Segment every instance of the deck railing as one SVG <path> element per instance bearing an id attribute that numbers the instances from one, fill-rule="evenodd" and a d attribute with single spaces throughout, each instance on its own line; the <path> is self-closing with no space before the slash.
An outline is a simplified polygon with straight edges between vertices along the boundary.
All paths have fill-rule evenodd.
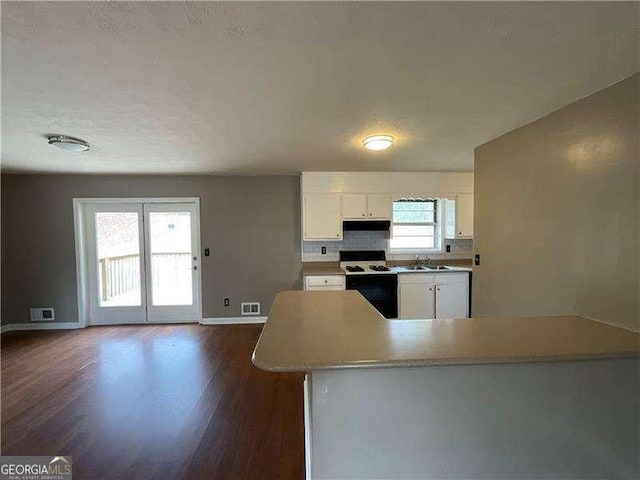
<path id="1" fill-rule="evenodd" d="M 99 259 L 100 296 L 104 303 L 116 297 L 128 294 L 140 288 L 140 254 L 130 254 L 103 258 Z M 169 283 L 176 288 L 187 286 L 190 281 L 190 252 L 169 252 L 152 254 L 152 262 L 153 266 L 152 277 L 154 281 L 154 287 Z M 162 273 L 169 274 L 168 278 L 163 278 Z"/>

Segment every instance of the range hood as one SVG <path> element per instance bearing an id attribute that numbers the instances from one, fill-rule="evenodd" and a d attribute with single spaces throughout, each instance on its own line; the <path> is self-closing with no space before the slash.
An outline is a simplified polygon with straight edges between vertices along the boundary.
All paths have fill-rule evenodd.
<path id="1" fill-rule="evenodd" d="M 353 221 L 343 221 L 343 231 L 389 231 L 391 222 L 388 220 L 357 220 Z"/>

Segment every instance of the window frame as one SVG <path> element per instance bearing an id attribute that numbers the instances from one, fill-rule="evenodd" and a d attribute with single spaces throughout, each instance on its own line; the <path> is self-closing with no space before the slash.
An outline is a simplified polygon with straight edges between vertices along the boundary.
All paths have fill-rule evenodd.
<path id="1" fill-rule="evenodd" d="M 394 209 L 392 204 L 392 212 L 389 246 L 389 253 L 394 254 L 409 254 L 432 253 L 442 253 L 444 249 L 443 235 L 444 221 L 444 217 L 443 200 L 439 198 L 425 197 L 394 197 L 393 204 L 402 201 L 430 201 L 434 203 L 434 222 L 413 223 L 399 222 L 394 222 L 393 217 Z M 422 248 L 408 247 L 409 248 L 392 247 L 393 235 L 393 230 L 396 225 L 401 226 L 434 226 L 434 242 L 435 246 L 431 248 L 426 247 Z"/>

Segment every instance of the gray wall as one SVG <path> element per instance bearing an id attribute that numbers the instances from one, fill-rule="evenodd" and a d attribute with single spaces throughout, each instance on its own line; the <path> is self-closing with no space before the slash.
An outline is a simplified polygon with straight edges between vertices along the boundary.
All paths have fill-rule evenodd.
<path id="1" fill-rule="evenodd" d="M 475 152 L 475 250 L 481 257 L 481 265 L 474 269 L 473 302 L 474 315 L 493 315 L 578 314 L 634 328 L 640 327 L 640 236 L 639 105 L 640 73 L 477 148 Z"/>
<path id="2" fill-rule="evenodd" d="M 2 224 L 2 324 L 28 322 L 28 308 L 35 306 L 53 306 L 56 310 L 56 320 L 60 322 L 77 322 L 76 276 L 72 198 L 77 197 L 201 197 L 201 246 L 211 248 L 211 256 L 202 258 L 203 317 L 239 316 L 240 301 L 261 301 L 263 314 L 267 314 L 276 291 L 301 288 L 300 267 L 300 213 L 299 178 L 290 176 L 237 177 L 193 176 L 84 176 L 62 175 L 1 175 Z M 231 298 L 231 307 L 223 307 L 223 297 Z"/>

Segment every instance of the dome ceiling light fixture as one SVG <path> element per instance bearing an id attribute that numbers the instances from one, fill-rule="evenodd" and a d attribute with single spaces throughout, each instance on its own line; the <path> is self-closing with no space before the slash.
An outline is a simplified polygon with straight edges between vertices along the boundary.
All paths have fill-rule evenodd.
<path id="1" fill-rule="evenodd" d="M 366 149 L 374 151 L 384 150 L 388 148 L 392 145 L 394 141 L 394 137 L 390 135 L 373 135 L 367 137 L 363 139 L 363 144 Z"/>
<path id="2" fill-rule="evenodd" d="M 90 149 L 90 145 L 86 141 L 76 138 L 68 136 L 62 135 L 47 135 L 48 143 L 53 146 L 62 150 L 74 152 L 79 152 L 86 151 Z"/>

